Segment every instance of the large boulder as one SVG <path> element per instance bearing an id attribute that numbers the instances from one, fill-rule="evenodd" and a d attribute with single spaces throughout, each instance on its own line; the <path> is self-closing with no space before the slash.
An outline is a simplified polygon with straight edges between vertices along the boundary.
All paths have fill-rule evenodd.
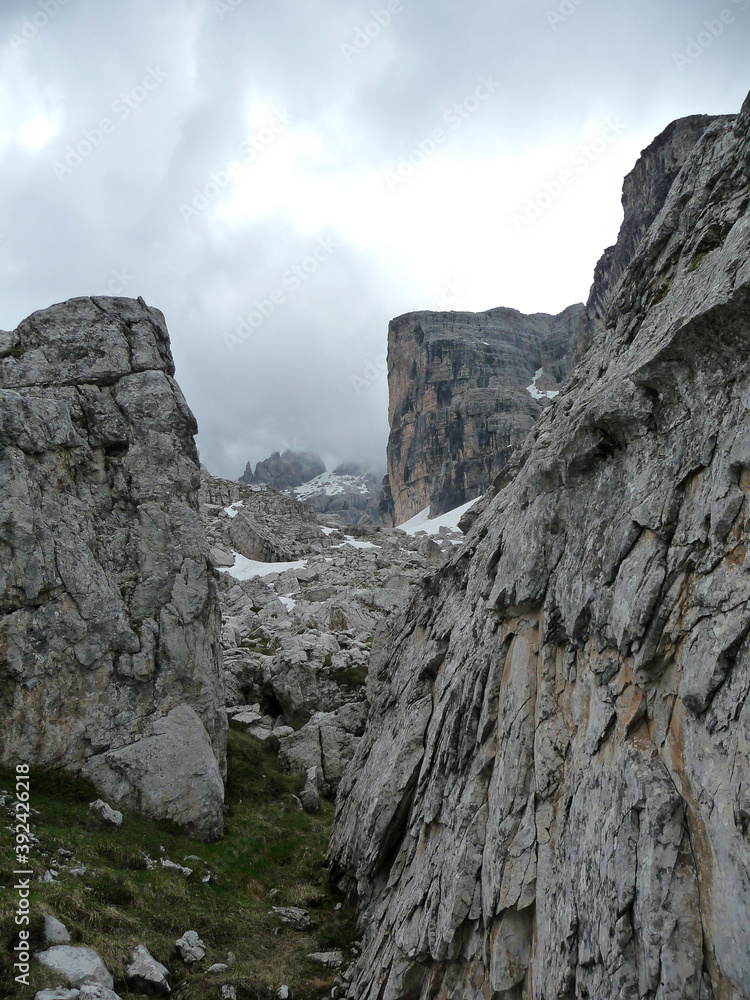
<path id="1" fill-rule="evenodd" d="M 140 300 L 80 297 L 33 314 L 13 332 L 0 332 L 0 734 L 0 763 L 11 766 L 19 762 L 80 772 L 91 758 L 111 753 L 145 759 L 134 747 L 159 720 L 180 706 L 188 706 L 220 773 L 225 769 L 226 734 L 217 590 L 198 509 L 200 473 L 194 438 L 196 424 L 177 384 L 163 315 Z M 207 822 L 213 834 L 221 826 L 220 802 L 213 796 L 214 814 Z M 141 769 L 137 780 L 152 781 L 150 771 Z"/>

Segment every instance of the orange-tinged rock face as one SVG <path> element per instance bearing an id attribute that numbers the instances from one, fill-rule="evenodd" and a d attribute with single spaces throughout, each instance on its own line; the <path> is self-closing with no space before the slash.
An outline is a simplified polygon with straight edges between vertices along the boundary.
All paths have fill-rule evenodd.
<path id="1" fill-rule="evenodd" d="M 342 786 L 331 849 L 333 875 L 359 893 L 367 923 L 363 952 L 353 971 L 353 997 L 581 997 L 738 998 L 750 996 L 750 581 L 745 561 L 750 518 L 747 495 L 750 452 L 750 104 L 740 116 L 709 122 L 678 173 L 671 173 L 662 210 L 640 234 L 588 352 L 555 405 L 544 413 L 515 461 L 515 475 L 480 512 L 464 543 L 408 611 L 380 656 L 386 664 L 362 744 Z"/>

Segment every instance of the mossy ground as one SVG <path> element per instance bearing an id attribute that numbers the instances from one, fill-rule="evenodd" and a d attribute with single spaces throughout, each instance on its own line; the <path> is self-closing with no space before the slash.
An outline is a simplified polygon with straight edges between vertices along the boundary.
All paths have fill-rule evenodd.
<path id="1" fill-rule="evenodd" d="M 300 811 L 292 795 L 301 789 L 304 778 L 281 773 L 272 748 L 239 731 L 230 730 L 225 835 L 216 845 L 190 841 L 174 827 L 126 814 L 121 828 L 104 825 L 87 807 L 98 795 L 90 785 L 55 772 L 32 774 L 33 831 L 39 839 L 31 858 L 34 871 L 32 939 L 34 947 L 42 947 L 42 911 L 52 912 L 70 929 L 73 943 L 94 947 L 115 977 L 115 988 L 124 999 L 141 995 L 128 991 L 124 976 L 133 948 L 140 943 L 172 971 L 172 992 L 187 1000 L 218 1000 L 222 984 L 235 984 L 239 998 L 272 998 L 280 984 L 288 985 L 295 1000 L 329 996 L 335 974 L 306 959 L 306 953 L 347 946 L 354 938 L 353 923 L 343 910 L 334 910 L 340 898 L 327 882 L 322 865 L 333 817 L 333 804 L 324 801 L 321 812 L 311 817 Z M 37 989 L 57 984 L 58 978 L 32 961 L 32 989 L 14 983 L 12 948 L 16 942 L 13 837 L 9 801 L 0 812 L 0 955 L 0 997 L 32 997 Z M 268 914 L 273 905 L 306 907 L 318 926 L 309 935 L 293 931 Z M 188 929 L 196 930 L 208 948 L 205 960 L 187 967 L 177 954 L 174 942 Z M 37 880 L 62 848 L 88 868 L 81 878 L 63 870 L 57 883 L 43 883 Z M 194 870 L 189 877 L 161 867 L 147 868 L 145 854 L 156 860 L 167 858 Z M 217 976 L 204 974 L 210 964 L 226 961 L 229 951 L 236 957 L 229 970 Z M 14 775 L 0 771 L 0 789 L 13 793 Z"/>

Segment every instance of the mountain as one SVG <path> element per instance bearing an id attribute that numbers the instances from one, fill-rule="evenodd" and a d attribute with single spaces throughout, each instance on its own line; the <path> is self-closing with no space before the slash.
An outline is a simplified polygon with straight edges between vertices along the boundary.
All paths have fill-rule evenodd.
<path id="1" fill-rule="evenodd" d="M 388 470 L 381 509 L 385 521 L 399 524 L 429 506 L 433 516 L 466 503 L 489 488 L 591 343 L 605 313 L 608 297 L 664 203 L 673 181 L 708 125 L 728 118 L 696 115 L 672 123 L 642 154 L 623 186 L 624 219 L 617 243 L 602 255 L 586 307 L 575 304 L 556 317 L 541 314 L 528 316 L 511 309 L 493 309 L 483 313 L 427 312 L 409 313 L 392 321 L 388 331 L 389 435 L 387 450 Z"/>
<path id="2" fill-rule="evenodd" d="M 364 518 L 376 524 L 380 518 L 381 485 L 373 474 L 365 472 L 354 462 L 343 463 L 329 473 L 321 458 L 314 454 L 287 450 L 282 454 L 275 452 L 266 460 L 257 464 L 253 474 L 250 463 L 239 481 L 246 484 L 267 484 L 281 492 L 304 502 L 326 518 L 332 524 L 356 524 Z"/>
<path id="3" fill-rule="evenodd" d="M 277 451 L 264 461 L 257 463 L 254 473 L 249 462 L 240 481 L 246 484 L 259 484 L 266 483 L 278 490 L 292 489 L 305 483 L 326 471 L 325 465 L 319 456 L 312 453 L 291 451 L 287 449 L 281 454 Z"/>
<path id="4" fill-rule="evenodd" d="M 514 447 L 522 441 L 550 400 L 545 393 L 558 391 L 573 366 L 585 308 L 579 304 L 554 317 L 542 314 L 528 316 L 511 309 L 498 308 L 482 313 L 433 312 L 409 313 L 390 322 L 388 334 L 389 436 L 387 451 L 388 474 L 381 507 L 384 518 L 397 525 L 430 506 L 433 516 L 454 508 L 483 493 L 506 464 Z"/>
<path id="5" fill-rule="evenodd" d="M 329 858 L 331 876 L 359 907 L 364 949 L 347 975 L 349 997 L 548 997 L 748 998 L 750 992 L 750 582 L 746 550 L 750 515 L 750 96 L 737 116 L 709 121 L 671 180 L 650 189 L 663 204 L 641 235 L 608 256 L 624 265 L 610 270 L 590 348 L 478 511 L 466 540 L 426 584 L 372 652 L 369 681 L 374 700 L 363 739 L 342 782 Z M 661 169 L 648 151 L 640 170 Z"/>

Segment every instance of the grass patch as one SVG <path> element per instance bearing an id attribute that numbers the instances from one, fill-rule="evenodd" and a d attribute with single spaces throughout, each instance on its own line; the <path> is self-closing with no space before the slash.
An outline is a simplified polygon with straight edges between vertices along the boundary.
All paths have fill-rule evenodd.
<path id="1" fill-rule="evenodd" d="M 133 948 L 141 943 L 172 972 L 172 990 L 187 1000 L 216 1000 L 224 983 L 236 985 L 239 998 L 272 999 L 280 984 L 288 985 L 295 1000 L 329 997 L 336 973 L 309 962 L 306 953 L 350 945 L 355 934 L 351 916 L 334 907 L 342 899 L 328 883 L 322 865 L 333 819 L 333 804 L 324 801 L 320 812 L 312 817 L 300 811 L 294 798 L 305 778 L 282 773 L 272 749 L 245 733 L 230 730 L 224 838 L 214 845 L 191 841 L 172 825 L 125 814 L 122 828 L 106 827 L 87 807 L 97 794 L 89 784 L 54 771 L 32 774 L 33 831 L 40 840 L 33 853 L 32 939 L 37 948 L 42 946 L 42 912 L 51 912 L 67 925 L 74 943 L 94 947 L 115 977 L 115 989 L 124 998 L 139 996 L 127 990 L 124 976 Z M 18 986 L 13 980 L 12 949 L 16 942 L 13 840 L 8 802 L 0 811 L 0 933 L 0 996 L 33 997 L 35 990 L 59 983 L 54 975 L 32 962 L 32 989 Z M 279 924 L 268 912 L 273 905 L 305 907 L 317 923 L 313 932 L 302 934 Z M 173 945 L 187 929 L 196 930 L 208 948 L 204 961 L 185 967 Z M 70 867 L 61 869 L 58 883 L 42 883 L 37 879 L 56 862 Z M 209 965 L 226 961 L 230 951 L 235 957 L 228 973 L 206 976 Z M 194 869 L 189 877 L 159 866 L 162 857 Z M 0 789 L 13 793 L 14 777 L 0 770 Z M 87 869 L 77 877 L 69 870 L 74 861 Z"/>
<path id="2" fill-rule="evenodd" d="M 358 666 L 336 671 L 331 674 L 331 679 L 340 685 L 344 685 L 353 687 L 366 685 L 368 673 L 367 667 L 363 666 Z"/>

